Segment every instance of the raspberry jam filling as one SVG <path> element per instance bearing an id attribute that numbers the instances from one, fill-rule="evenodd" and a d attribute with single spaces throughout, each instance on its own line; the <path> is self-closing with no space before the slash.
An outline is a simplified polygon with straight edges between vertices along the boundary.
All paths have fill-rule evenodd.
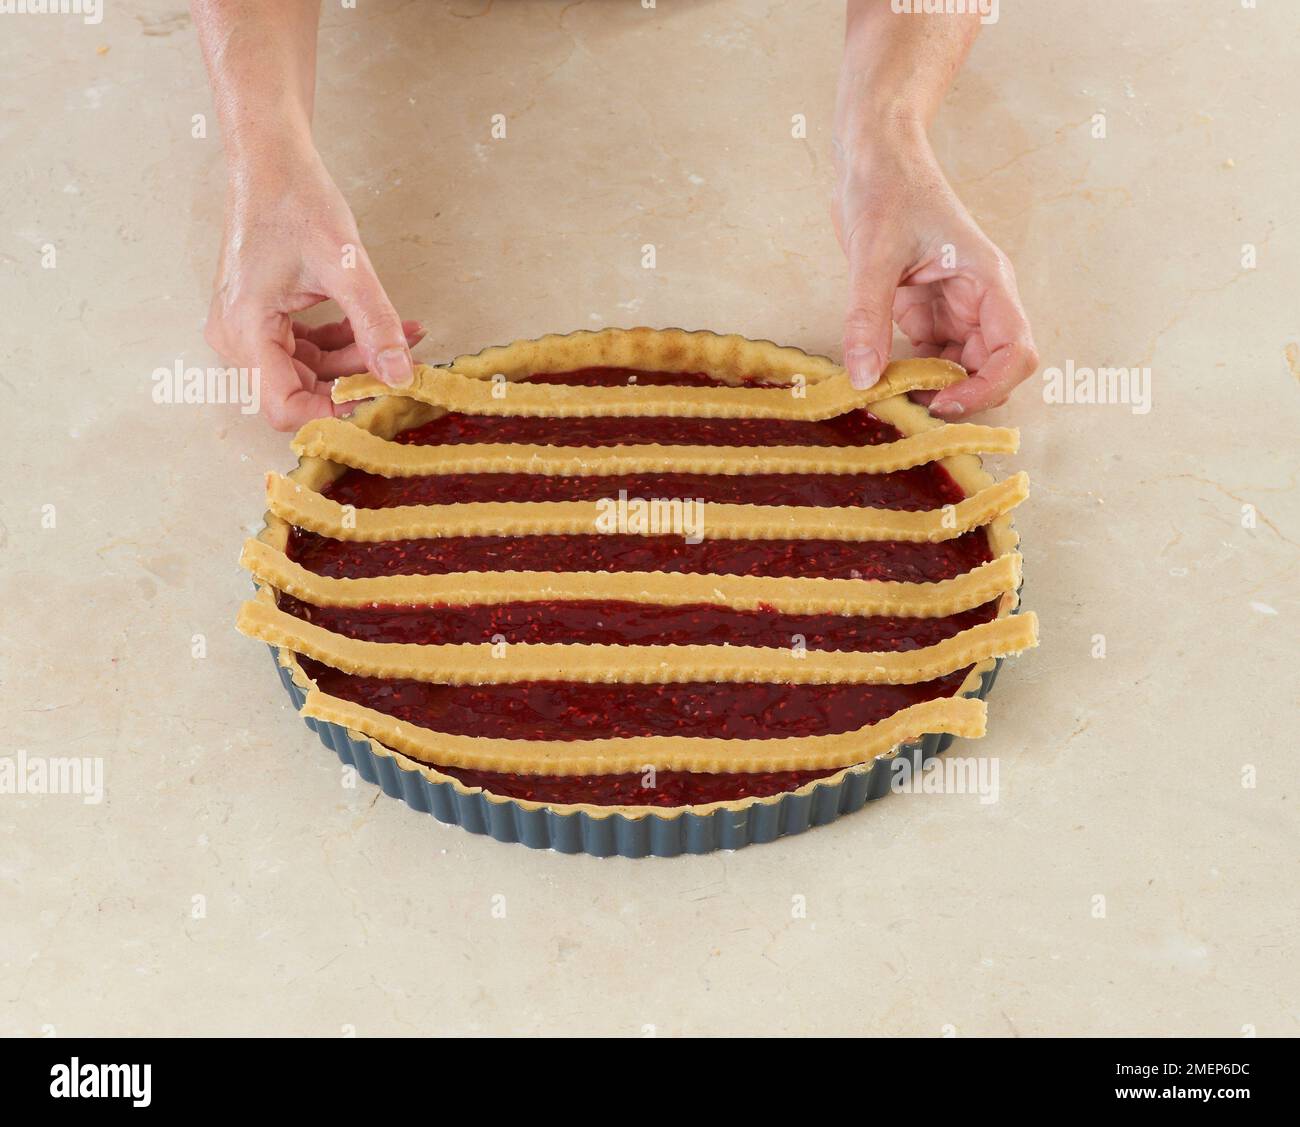
<path id="1" fill-rule="evenodd" d="M 648 386 L 676 386 L 709 387 L 728 386 L 723 382 L 703 372 L 669 372 L 614 368 L 594 367 L 565 372 L 530 374 L 525 382 L 556 385 L 603 387 L 635 385 Z M 737 386 L 762 387 L 788 387 L 792 385 L 758 376 L 745 376 Z"/>
<path id="2" fill-rule="evenodd" d="M 280 609 L 345 637 L 374 642 L 428 644 L 475 644 L 502 639 L 511 644 L 619 644 L 646 645 L 725 644 L 762 647 L 789 647 L 798 636 L 809 651 L 908 651 L 932 645 L 996 617 L 997 601 L 943 618 L 801 614 L 739 610 L 713 605 L 662 606 L 612 601 L 518 602 L 480 606 L 374 606 L 361 608 L 317 607 L 281 593 Z"/>
<path id="3" fill-rule="evenodd" d="M 663 771 L 656 772 L 652 786 L 647 786 L 647 777 L 635 774 L 584 776 L 521 776 L 462 768 L 438 767 L 439 771 L 457 779 L 466 786 L 483 788 L 491 793 L 505 797 L 557 804 L 586 804 L 606 806 L 649 806 L 665 808 L 783 794 L 818 779 L 832 776 L 836 771 L 793 771 L 741 774 L 722 774 Z"/>
<path id="4" fill-rule="evenodd" d="M 909 705 L 953 694 L 960 685 L 967 670 L 924 682 L 900 685 L 804 685 L 709 682 L 638 685 L 545 681 L 479 685 L 446 685 L 406 679 L 378 678 L 348 674 L 303 657 L 303 666 L 323 691 L 432 730 L 451 734 L 497 738 L 570 741 L 588 739 L 667 735 L 740 739 L 761 739 L 838 734 L 876 722 Z"/>
<path id="5" fill-rule="evenodd" d="M 442 574 L 467 571 L 651 571 L 789 577 L 819 577 L 929 582 L 952 578 L 991 559 L 982 528 L 936 544 L 884 541 L 778 540 L 706 540 L 692 546 L 679 537 L 602 534 L 501 537 L 482 536 L 358 543 L 339 541 L 294 528 L 289 540 L 288 555 L 308 569 L 324 576 L 347 578 L 400 574 Z"/>
<path id="6" fill-rule="evenodd" d="M 478 443 L 510 443 L 556 446 L 688 445 L 853 447 L 882 444 L 900 439 L 900 431 L 862 409 L 856 409 L 825 420 L 813 421 L 754 418 L 590 417 L 567 418 L 470 415 L 448 413 L 402 433 L 393 440 L 408 445 L 428 445 Z"/>
<path id="7" fill-rule="evenodd" d="M 942 468 L 926 465 L 901 471 L 873 474 L 777 474 L 717 475 L 663 472 L 604 476 L 552 476 L 540 474 L 497 473 L 441 475 L 393 479 L 352 470 L 323 491 L 337 502 L 363 508 L 381 508 L 402 505 L 500 501 L 535 502 L 595 500 L 619 497 L 621 492 L 630 498 L 692 498 L 711 503 L 820 506 L 862 506 L 898 510 L 932 509 L 959 502 L 964 495 Z"/>
<path id="8" fill-rule="evenodd" d="M 703 802 L 735 801 L 739 798 L 761 798 L 797 789 L 815 779 L 828 779 L 836 771 L 770 771 L 755 775 L 718 775 L 689 771 L 655 771 L 653 787 L 643 775 L 506 775 L 493 771 L 475 771 L 467 767 L 438 767 L 439 771 L 468 786 L 479 786 L 504 798 L 529 798 L 534 802 L 567 803 L 587 802 L 592 806 L 697 806 Z"/>
<path id="9" fill-rule="evenodd" d="M 956 693 L 969 670 L 912 686 L 745 684 L 596 685 L 561 681 L 463 687 L 354 676 L 300 656 L 303 668 L 323 691 L 438 732 L 485 737 L 570 741 L 606 737 L 665 735 L 763 739 L 843 733 L 877 722 L 907 705 Z M 350 543 L 293 528 L 286 548 L 290 558 L 322 576 L 344 577 L 489 571 L 647 571 L 930 581 L 953 578 L 992 558 L 983 528 L 940 543 L 755 540 L 708 540 L 690 545 L 679 536 L 592 535 L 486 536 Z M 521 602 L 479 607 L 316 607 L 280 594 L 280 607 L 344 636 L 370 641 L 446 644 L 500 639 L 513 643 L 716 644 L 790 647 L 796 634 L 813 650 L 908 650 L 930 645 L 996 616 L 996 601 L 963 613 L 932 619 L 742 611 L 710 605 L 663 607 L 623 602 Z M 514 474 L 446 475 L 394 480 L 350 469 L 323 491 L 334 500 L 360 507 L 493 501 L 591 500 L 614 496 L 687 497 L 722 503 L 933 509 L 965 496 L 943 467 L 934 463 L 895 473 L 870 475 L 712 475 L 669 473 L 597 478 Z M 523 443 L 559 446 L 613 445 L 834 446 L 874 445 L 902 437 L 895 428 L 860 409 L 820 422 L 755 419 L 595 418 L 567 419 L 445 415 L 395 436 L 399 444 Z M 783 793 L 836 770 L 725 774 L 660 771 L 649 788 L 640 774 L 593 776 L 527 776 L 439 766 L 445 774 L 503 796 L 559 803 L 672 806 Z M 715 386 L 706 374 L 589 369 L 531 376 L 530 381 L 585 386 L 654 385 Z"/>

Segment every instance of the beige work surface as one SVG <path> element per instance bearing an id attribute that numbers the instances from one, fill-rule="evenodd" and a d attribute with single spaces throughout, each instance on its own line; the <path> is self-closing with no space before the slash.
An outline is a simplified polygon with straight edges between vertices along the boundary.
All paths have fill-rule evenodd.
<path id="1" fill-rule="evenodd" d="M 201 336 L 219 236 L 224 166 L 193 27 L 178 0 L 110 4 L 98 27 L 63 16 L 0 16 L 3 366 L 3 756 L 94 756 L 105 760 L 105 799 L 0 794 L 0 1034 L 112 1034 L 721 1033 L 1300 1034 L 1296 962 L 1297 448 L 1300 304 L 1293 6 L 1230 1 L 1009 5 L 985 32 L 936 125 L 936 147 L 962 199 L 1014 261 L 1045 365 L 1150 367 L 1152 405 L 1048 405 L 1037 377 L 985 421 L 1022 427 L 1023 453 L 996 468 L 1028 468 L 1035 494 L 1017 517 L 1026 553 L 1025 603 L 1042 617 L 1042 648 L 1006 666 L 991 700 L 990 735 L 953 753 L 997 757 L 1001 797 L 895 795 L 813 833 L 733 853 L 633 862 L 531 851 L 442 825 L 365 784 L 345 790 L 339 764 L 290 710 L 264 648 L 232 630 L 249 580 L 235 565 L 242 539 L 260 524 L 263 472 L 292 465 L 285 436 L 229 407 L 154 404 L 155 368 L 216 363 Z M 365 3 L 353 12 L 327 2 L 315 127 L 397 307 L 431 326 L 422 360 L 548 331 L 640 324 L 731 330 L 837 355 L 847 274 L 827 218 L 831 111 L 841 32 L 838 5 L 813 3 Z M 793 114 L 807 115 L 807 139 L 791 138 Z M 506 115 L 507 138 L 491 139 L 492 114 Z"/>

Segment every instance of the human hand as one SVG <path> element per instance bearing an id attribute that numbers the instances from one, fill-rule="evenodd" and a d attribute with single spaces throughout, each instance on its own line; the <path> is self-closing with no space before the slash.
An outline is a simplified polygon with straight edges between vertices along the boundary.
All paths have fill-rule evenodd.
<path id="1" fill-rule="evenodd" d="M 271 159 L 250 160 L 232 168 L 222 252 L 205 332 L 205 340 L 232 364 L 261 370 L 261 410 L 274 428 L 291 431 L 314 418 L 348 413 L 356 404 L 334 404 L 330 397 L 329 381 L 368 369 L 392 387 L 408 385 L 414 375 L 410 348 L 425 334 L 418 322 L 400 320 L 377 277 L 359 237 L 352 213 L 313 148 L 305 145 L 291 153 L 276 152 Z M 331 297 L 342 307 L 348 319 L 312 329 L 291 317 Z"/>
<path id="2" fill-rule="evenodd" d="M 835 228 L 850 265 L 850 300 L 843 336 L 845 363 L 855 388 L 874 385 L 890 358 L 893 321 L 909 337 L 918 356 L 940 356 L 966 367 L 970 377 L 945 390 L 917 395 L 935 415 L 950 418 L 966 416 L 1004 403 L 1012 390 L 1034 372 L 1039 361 L 1009 260 L 980 229 L 948 185 L 920 125 L 885 126 L 877 140 L 852 152 L 836 145 L 836 184 L 832 207 Z"/>

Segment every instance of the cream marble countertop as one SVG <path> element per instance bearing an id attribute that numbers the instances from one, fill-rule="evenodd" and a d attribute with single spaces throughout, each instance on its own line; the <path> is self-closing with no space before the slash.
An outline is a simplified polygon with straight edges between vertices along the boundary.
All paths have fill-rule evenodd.
<path id="1" fill-rule="evenodd" d="M 1297 430 L 1300 396 L 1295 266 L 1300 247 L 1293 6 L 1210 1 L 1008 5 L 983 35 L 936 125 L 936 147 L 961 197 L 1014 261 L 1045 365 L 1150 367 L 1152 407 L 1047 404 L 1039 378 L 986 421 L 1019 425 L 1035 495 L 1017 516 L 1027 556 L 1026 604 L 1042 616 L 1043 646 L 1003 670 L 981 753 L 999 757 L 1001 797 L 896 795 L 813 833 L 734 853 L 634 862 L 535 852 L 443 826 L 366 785 L 342 789 L 339 765 L 291 711 L 262 648 L 232 630 L 248 578 L 235 566 L 241 540 L 260 523 L 263 472 L 292 465 L 284 436 L 231 408 L 154 404 L 155 368 L 215 363 L 201 335 L 218 243 L 224 169 L 217 137 L 193 138 L 192 117 L 212 110 L 193 29 L 181 3 L 110 2 L 99 26 L 65 16 L 1 16 L 3 392 L 11 422 L 3 446 L 3 755 L 102 757 L 105 799 L 0 794 L 0 1034 L 114 1034 L 707 1033 L 1300 1034 L 1296 937 Z M 319 140 L 398 308 L 432 327 L 417 355 L 429 361 L 540 332 L 643 323 L 732 330 L 836 355 L 847 274 L 827 219 L 829 126 L 841 31 L 838 4 L 788 3 L 363 3 L 353 12 L 326 1 L 316 122 Z M 807 115 L 807 140 L 791 138 L 792 114 Z M 657 269 L 641 268 L 642 244 L 657 245 Z"/>

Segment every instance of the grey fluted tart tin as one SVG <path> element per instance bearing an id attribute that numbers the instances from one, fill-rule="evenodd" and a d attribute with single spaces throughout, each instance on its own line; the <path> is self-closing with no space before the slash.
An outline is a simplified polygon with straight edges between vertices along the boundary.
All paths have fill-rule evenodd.
<path id="1" fill-rule="evenodd" d="M 403 769 L 395 758 L 375 754 L 368 739 L 354 740 L 343 726 L 304 717 L 304 722 L 345 765 L 353 766 L 365 781 L 378 784 L 387 795 L 402 799 L 411 809 L 432 815 L 436 820 L 505 842 L 570 854 L 584 853 L 597 857 L 669 857 L 735 849 L 768 842 L 831 822 L 889 793 L 893 761 L 900 757 L 910 758 L 915 766 L 946 751 L 955 738 L 949 734 L 929 734 L 873 761 L 869 768 L 845 773 L 837 783 L 821 783 L 782 795 L 775 802 L 755 802 L 741 809 L 719 809 L 706 814 L 593 815 L 585 811 L 563 812 L 495 795 L 490 798 L 481 789 L 430 780 L 417 770 Z M 306 696 L 279 661 L 275 646 L 270 648 L 277 672 L 296 710 L 300 713 Z M 992 688 L 1003 659 L 998 659 L 974 690 L 962 695 L 984 699 Z"/>
<path id="2" fill-rule="evenodd" d="M 875 759 L 869 768 L 846 772 L 837 783 L 820 783 L 781 795 L 774 801 L 756 801 L 739 810 L 718 809 L 707 814 L 679 813 L 629 815 L 594 815 L 582 810 L 568 812 L 486 793 L 481 789 L 428 780 L 419 770 L 403 769 L 392 755 L 376 755 L 368 738 L 353 739 L 344 726 L 304 717 L 304 722 L 345 765 L 353 766 L 362 778 L 381 787 L 385 793 L 441 821 L 500 841 L 571 854 L 584 853 L 598 857 L 668 857 L 737 849 L 800 833 L 853 812 L 890 792 L 892 765 L 899 757 L 911 759 L 915 768 L 947 750 L 955 738 L 949 734 L 930 734 Z M 276 646 L 269 647 L 280 679 L 299 714 L 306 698 L 287 668 L 280 665 Z M 1000 658 L 966 697 L 986 699 L 1004 660 Z M 761 337 L 757 342 L 786 347 Z"/>

